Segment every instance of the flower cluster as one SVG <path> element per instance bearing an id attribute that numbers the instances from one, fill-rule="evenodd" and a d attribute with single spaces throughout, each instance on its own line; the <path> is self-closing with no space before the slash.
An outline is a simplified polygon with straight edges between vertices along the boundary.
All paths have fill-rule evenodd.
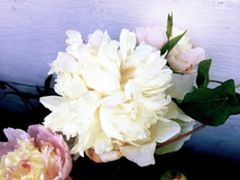
<path id="1" fill-rule="evenodd" d="M 212 125 L 216 126 L 224 123 L 231 114 L 240 114 L 240 95 L 235 90 L 234 80 L 228 80 L 213 88 L 208 88 L 211 59 L 206 59 L 205 50 L 200 47 L 195 47 L 185 32 L 173 26 L 173 17 L 168 15 L 168 22 L 166 27 L 138 27 L 135 32 L 126 29 L 122 30 L 118 41 L 112 39 L 106 31 L 96 30 L 85 39 L 77 30 L 66 30 L 66 51 L 58 53 L 57 58 L 51 64 L 50 74 L 56 74 L 54 89 L 57 95 L 44 96 L 40 98 L 40 102 L 52 112 L 44 118 L 43 125 L 31 125 L 27 132 L 17 129 L 8 128 L 4 130 L 9 142 L 0 143 L 0 179 L 68 179 L 72 165 L 72 160 L 85 155 L 95 162 L 108 162 L 124 157 L 141 166 L 146 166 L 155 163 L 154 154 L 163 154 L 179 150 L 192 133 L 196 120 L 206 125 Z"/>

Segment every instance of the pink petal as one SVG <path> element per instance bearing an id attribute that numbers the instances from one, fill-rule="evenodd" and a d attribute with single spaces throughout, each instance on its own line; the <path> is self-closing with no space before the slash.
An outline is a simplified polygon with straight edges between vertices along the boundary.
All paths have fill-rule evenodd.
<path id="1" fill-rule="evenodd" d="M 154 27 L 150 28 L 147 35 L 148 43 L 153 46 L 157 48 L 158 49 L 160 49 L 167 41 L 167 37 L 165 31 L 163 31 L 163 29 L 159 27 Z"/>
<path id="2" fill-rule="evenodd" d="M 9 152 L 14 150 L 16 144 L 15 143 L 11 143 L 7 142 L 5 143 L 1 142 L 0 145 L 0 156 L 1 156 L 8 153 Z"/>
<path id="3" fill-rule="evenodd" d="M 145 43 L 150 45 L 158 49 L 160 49 L 167 41 L 167 37 L 165 31 L 159 26 L 152 26 L 154 27 L 149 27 L 143 28 L 145 27 L 136 28 L 136 36 L 138 44 L 139 44 L 144 41 Z"/>
<path id="4" fill-rule="evenodd" d="M 145 38 L 147 33 L 147 29 L 142 27 L 138 27 L 137 29 L 136 27 L 136 36 L 138 44 L 139 44 L 143 41 L 144 41 Z"/>
<path id="5" fill-rule="evenodd" d="M 173 70 L 176 72 L 185 73 L 191 73 L 195 66 L 200 62 L 206 58 L 205 51 L 203 48 L 197 47 L 198 48 L 193 48 L 185 51 L 183 52 L 179 55 L 174 55 L 173 51 L 171 52 L 171 56 L 168 56 L 167 58 L 168 62 Z"/>
<path id="6" fill-rule="evenodd" d="M 30 138 L 30 137 L 25 131 L 18 129 L 11 128 L 7 128 L 3 130 L 8 140 L 8 142 L 0 142 L 0 156 L 1 156 L 9 152 L 14 150 L 16 145 L 17 145 L 19 139 L 20 140 L 29 140 Z"/>
<path id="7" fill-rule="evenodd" d="M 72 160 L 70 154 L 69 149 L 62 136 L 55 133 L 51 131 L 45 127 L 41 125 L 33 125 L 28 127 L 28 132 L 30 136 L 35 138 L 35 143 L 38 145 L 40 145 L 42 140 L 43 141 L 48 142 L 52 144 L 54 148 L 58 149 L 60 154 L 59 155 L 61 159 L 61 163 L 62 163 L 59 170 L 60 171 L 59 175 L 61 179 L 66 179 L 68 176 L 71 170 L 72 166 Z"/>
<path id="8" fill-rule="evenodd" d="M 205 50 L 203 48 L 197 47 L 198 48 L 194 48 L 189 50 L 182 53 L 181 58 L 182 59 L 186 61 L 190 64 L 195 65 L 199 63 L 201 61 L 205 59 Z"/>

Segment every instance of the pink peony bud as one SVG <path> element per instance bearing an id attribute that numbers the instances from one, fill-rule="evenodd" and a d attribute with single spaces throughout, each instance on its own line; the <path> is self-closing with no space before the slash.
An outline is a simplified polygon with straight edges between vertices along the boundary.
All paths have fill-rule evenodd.
<path id="1" fill-rule="evenodd" d="M 157 48 L 158 49 L 159 49 L 167 42 L 167 38 L 166 33 L 161 27 L 154 26 L 152 27 L 145 27 L 147 28 L 142 27 L 136 28 L 136 35 L 137 41 L 139 44 L 144 41 L 145 43 Z"/>
<path id="2" fill-rule="evenodd" d="M 201 61 L 205 59 L 205 51 L 203 48 L 197 47 L 198 48 L 193 48 L 185 51 L 183 52 L 175 53 L 175 51 L 170 52 L 170 53 L 167 58 L 169 64 L 172 69 L 176 72 L 187 74 L 192 72 L 193 68 Z"/>

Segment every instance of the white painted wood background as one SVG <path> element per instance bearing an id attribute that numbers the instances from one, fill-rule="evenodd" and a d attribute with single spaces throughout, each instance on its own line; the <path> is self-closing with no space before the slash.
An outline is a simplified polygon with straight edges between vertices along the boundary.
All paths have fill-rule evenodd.
<path id="1" fill-rule="evenodd" d="M 146 26 L 157 25 L 160 23 L 164 24 L 168 13 L 173 12 L 174 16 L 175 24 L 184 29 L 188 29 L 188 33 L 192 38 L 194 44 L 205 48 L 209 56 L 213 58 L 213 66 L 211 70 L 212 79 L 224 80 L 229 78 L 233 78 L 240 83 L 240 0 L 200 0 L 196 1 L 188 0 L 105 0 L 0 0 L 0 80 L 5 80 L 34 85 L 36 84 L 41 85 L 47 74 L 49 68 L 47 64 L 56 58 L 57 51 L 64 50 L 65 32 L 69 28 L 79 30 L 85 36 L 98 28 L 108 31 L 111 36 L 117 39 L 121 28 L 128 28 L 133 30 L 138 26 Z M 195 144 L 194 147 L 217 153 L 240 158 L 240 120 L 239 116 L 233 116 L 227 125 L 217 128 L 206 128 L 192 138 L 191 142 Z"/>

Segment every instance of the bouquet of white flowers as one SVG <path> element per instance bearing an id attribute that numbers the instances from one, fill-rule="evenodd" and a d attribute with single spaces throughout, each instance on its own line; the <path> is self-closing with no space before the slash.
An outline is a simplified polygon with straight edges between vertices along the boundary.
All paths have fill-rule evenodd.
<path id="1" fill-rule="evenodd" d="M 209 79 L 209 72 L 211 61 L 207 56 L 204 49 L 193 45 L 186 32 L 173 26 L 173 16 L 169 15 L 166 27 L 138 27 L 135 32 L 125 29 L 121 31 L 119 41 L 111 39 L 106 31 L 96 30 L 85 39 L 77 30 L 67 30 L 66 51 L 58 53 L 57 58 L 51 64 L 50 74 L 56 74 L 54 89 L 57 95 L 45 96 L 40 98 L 40 102 L 52 112 L 45 118 L 43 123 L 45 127 L 37 127 L 34 132 L 30 126 L 30 137 L 27 133 L 17 132 L 21 130 L 6 129 L 6 133 L 10 142 L 0 144 L 0 175 L 2 179 L 20 176 L 53 178 L 54 177 L 67 178 L 71 168 L 69 158 L 71 153 L 73 159 L 86 155 L 95 162 L 108 162 L 124 157 L 134 162 L 140 166 L 147 166 L 155 163 L 154 152 L 159 155 L 179 150 L 192 133 L 206 125 L 212 125 L 216 126 L 224 123 L 230 115 L 240 113 L 240 94 L 235 92 L 235 85 L 233 80 L 222 82 L 218 86 L 211 88 L 207 86 L 211 82 L 219 82 Z M 37 162 L 40 166 L 48 157 L 51 162 L 45 162 L 48 166 L 34 174 L 30 167 L 38 168 L 32 165 Z M 21 153 L 20 159 L 8 166 L 18 166 L 18 170 L 9 170 L 6 165 L 13 160 L 11 156 Z M 38 148 L 40 152 L 36 152 L 32 144 L 35 140 Z M 57 136 L 56 141 L 49 140 L 48 135 Z M 30 159 L 37 156 L 42 157 L 37 161 Z M 51 174 L 48 168 L 53 168 L 55 174 Z M 203 124 L 194 128 L 197 121 Z M 52 159 L 57 159 L 58 163 L 54 164 Z M 64 142 L 59 144 L 59 139 Z M 35 136 L 31 140 L 31 134 Z M 39 138 L 34 134 L 40 134 Z M 25 140 L 29 145 L 24 144 Z M 66 143 L 61 139 L 63 137 Z M 24 151 L 27 147 L 28 151 Z"/>

